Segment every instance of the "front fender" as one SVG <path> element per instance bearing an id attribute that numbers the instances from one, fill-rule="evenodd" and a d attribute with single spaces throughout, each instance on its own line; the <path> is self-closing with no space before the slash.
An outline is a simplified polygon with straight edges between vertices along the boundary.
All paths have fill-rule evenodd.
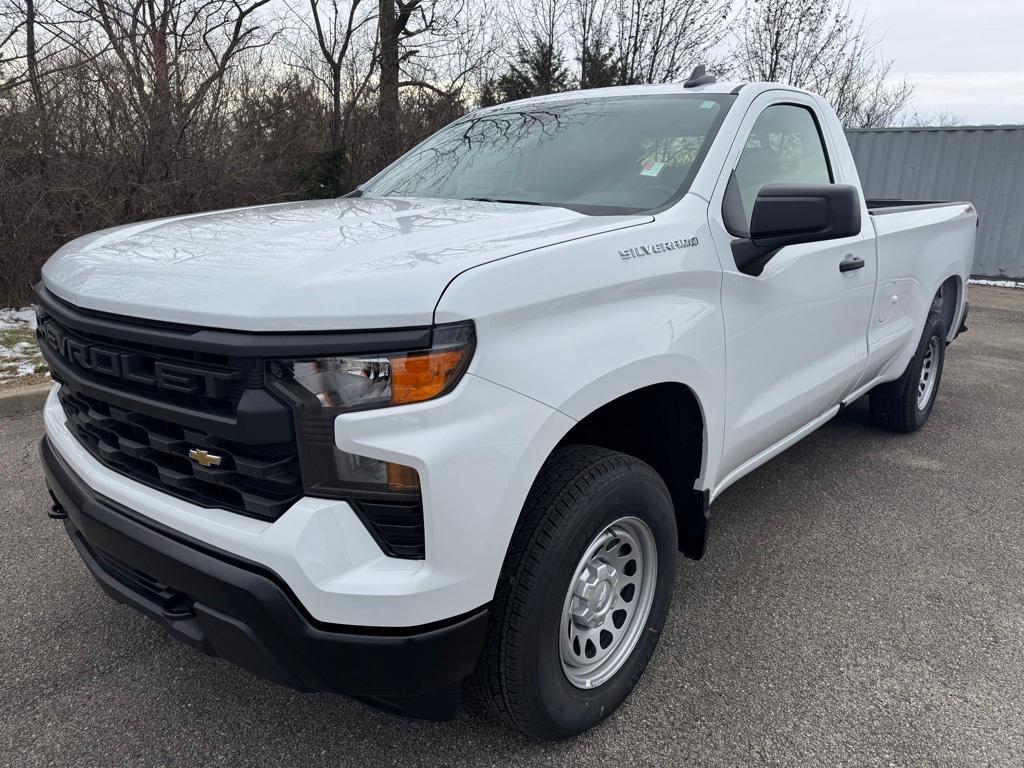
<path id="1" fill-rule="evenodd" d="M 670 215 L 651 223 L 598 235 L 490 263 L 463 273 L 446 289 L 434 314 L 438 323 L 470 318 L 476 322 L 478 344 L 469 372 L 535 399 L 577 420 L 622 395 L 653 384 L 676 381 L 689 387 L 700 401 L 705 423 L 704 456 L 699 484 L 708 488 L 714 481 L 720 455 L 725 403 L 721 391 L 725 362 L 724 326 L 721 310 L 722 271 L 707 227 L 706 202 L 688 195 Z M 682 234 L 689 245 L 628 258 L 621 254 L 638 252 L 636 246 L 678 240 Z"/>

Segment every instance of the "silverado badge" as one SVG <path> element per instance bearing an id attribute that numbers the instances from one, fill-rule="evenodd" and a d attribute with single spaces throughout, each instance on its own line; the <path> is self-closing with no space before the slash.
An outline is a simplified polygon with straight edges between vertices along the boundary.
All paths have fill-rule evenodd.
<path id="1" fill-rule="evenodd" d="M 699 239 L 695 236 L 688 238 L 683 238 L 670 241 L 659 242 L 646 245 L 640 245 L 620 250 L 619 255 L 622 260 L 628 260 L 654 254 L 680 249 L 687 248 L 699 245 Z"/>

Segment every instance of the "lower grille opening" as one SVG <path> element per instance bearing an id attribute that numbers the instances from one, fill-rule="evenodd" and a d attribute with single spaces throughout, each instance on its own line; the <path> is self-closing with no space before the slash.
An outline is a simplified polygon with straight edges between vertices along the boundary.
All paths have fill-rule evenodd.
<path id="1" fill-rule="evenodd" d="M 425 546 L 422 504 L 407 504 L 372 501 L 356 501 L 353 506 L 385 553 L 390 556 L 408 559 L 423 559 L 425 555 Z"/>

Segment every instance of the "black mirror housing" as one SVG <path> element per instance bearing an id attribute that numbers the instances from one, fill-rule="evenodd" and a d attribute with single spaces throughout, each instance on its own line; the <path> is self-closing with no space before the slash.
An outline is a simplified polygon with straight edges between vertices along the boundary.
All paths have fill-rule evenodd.
<path id="1" fill-rule="evenodd" d="M 758 246 L 773 247 L 853 236 L 861 232 L 861 212 L 858 191 L 853 185 L 825 184 L 770 184 L 762 187 L 758 194 L 752 213 L 750 237 Z"/>
<path id="2" fill-rule="evenodd" d="M 768 184 L 761 188 L 754 205 L 751 220 L 749 237 L 734 241 L 733 250 L 739 270 L 748 274 L 759 275 L 768 261 L 780 248 L 789 245 L 835 239 L 858 235 L 861 230 L 861 209 L 858 189 L 852 185 L 832 184 Z"/>

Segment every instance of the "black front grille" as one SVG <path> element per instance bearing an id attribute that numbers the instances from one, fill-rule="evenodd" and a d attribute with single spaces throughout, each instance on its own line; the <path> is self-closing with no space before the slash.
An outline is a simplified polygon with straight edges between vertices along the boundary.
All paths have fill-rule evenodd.
<path id="1" fill-rule="evenodd" d="M 222 508 L 263 519 L 275 520 L 304 494 L 290 407 L 270 396 L 264 387 L 262 360 L 192 352 L 79 331 L 45 312 L 40 314 L 38 338 L 55 379 L 61 383 L 60 398 L 70 430 L 90 453 L 104 465 L 132 479 L 201 506 Z M 206 465 L 190 458 L 191 451 L 206 451 Z"/>
<path id="2" fill-rule="evenodd" d="M 65 365 L 80 374 L 115 387 L 119 390 L 145 396 L 156 396 L 165 402 L 198 405 L 207 410 L 224 413 L 232 411 L 246 388 L 262 386 L 262 370 L 258 365 L 238 366 L 228 356 L 170 349 L 159 345 L 111 338 L 83 331 L 69 329 L 52 317 L 44 315 L 39 319 L 38 334 L 41 341 L 51 353 L 60 355 Z"/>
<path id="3" fill-rule="evenodd" d="M 204 506 L 225 508 L 265 519 L 276 519 L 302 495 L 301 477 L 294 443 L 243 445 L 212 437 L 200 430 L 119 408 L 64 386 L 59 393 L 70 428 L 84 446 L 104 465 L 134 479 Z M 217 462 L 217 466 L 204 466 L 189 458 L 189 452 L 204 449 Z"/>

